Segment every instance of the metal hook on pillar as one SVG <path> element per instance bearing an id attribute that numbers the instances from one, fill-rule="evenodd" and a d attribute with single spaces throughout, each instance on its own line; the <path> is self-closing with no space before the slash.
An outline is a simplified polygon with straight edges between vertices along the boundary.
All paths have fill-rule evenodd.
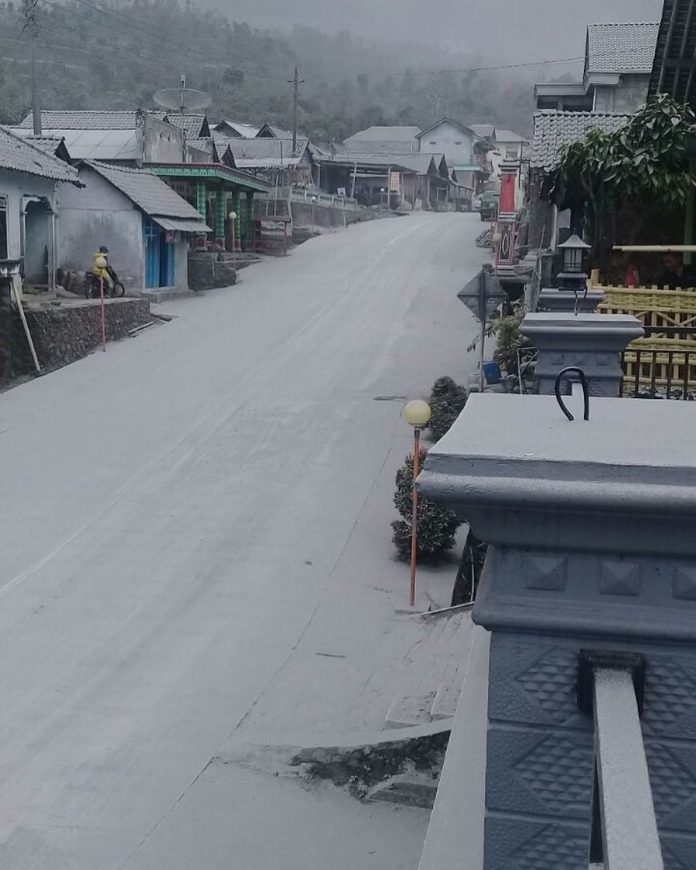
<path id="1" fill-rule="evenodd" d="M 564 401 L 560 391 L 561 384 L 563 377 L 572 374 L 576 375 L 582 385 L 584 404 L 584 420 L 589 421 L 589 388 L 586 376 L 583 370 L 576 366 L 570 366 L 561 370 L 556 377 L 555 386 L 555 393 L 556 399 L 561 409 L 569 421 L 574 421 L 574 416 L 568 409 Z"/>

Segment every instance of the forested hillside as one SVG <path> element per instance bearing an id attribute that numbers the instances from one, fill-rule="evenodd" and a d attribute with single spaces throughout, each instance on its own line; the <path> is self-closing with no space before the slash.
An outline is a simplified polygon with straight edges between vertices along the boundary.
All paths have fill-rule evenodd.
<path id="1" fill-rule="evenodd" d="M 385 123 L 427 125 L 445 114 L 470 123 L 489 121 L 527 131 L 531 120 L 533 70 L 472 70 L 478 65 L 465 44 L 461 56 L 424 46 L 378 45 L 343 34 L 328 36 L 306 26 L 281 34 L 252 29 L 246 23 L 235 23 L 218 13 L 174 0 L 137 0 L 128 3 L 87 0 L 38 0 L 38 50 L 43 108 L 109 108 L 152 107 L 152 93 L 162 87 L 176 87 L 181 73 L 186 73 L 189 86 L 210 92 L 213 102 L 209 116 L 256 122 L 270 121 L 287 127 L 290 122 L 292 72 L 297 65 L 304 80 L 300 92 L 300 126 L 316 141 L 337 140 L 367 125 Z M 29 36 L 23 29 L 22 3 L 0 3 L 0 123 L 13 123 L 22 117 L 30 106 Z"/>

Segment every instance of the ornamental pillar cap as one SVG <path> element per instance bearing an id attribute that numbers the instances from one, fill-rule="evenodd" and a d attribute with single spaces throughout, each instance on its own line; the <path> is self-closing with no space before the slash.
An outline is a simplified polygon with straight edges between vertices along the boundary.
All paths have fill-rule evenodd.
<path id="1" fill-rule="evenodd" d="M 472 394 L 462 414 L 447 434 L 429 452 L 417 486 L 426 498 L 448 504 L 470 523 L 476 536 L 488 543 L 517 548 L 536 548 L 548 551 L 575 550 L 696 557 L 696 455 L 693 450 L 693 433 L 696 429 L 695 403 L 594 397 L 590 401 L 590 420 L 582 420 L 582 399 L 573 395 L 565 400 L 576 420 L 568 422 L 554 396 Z"/>

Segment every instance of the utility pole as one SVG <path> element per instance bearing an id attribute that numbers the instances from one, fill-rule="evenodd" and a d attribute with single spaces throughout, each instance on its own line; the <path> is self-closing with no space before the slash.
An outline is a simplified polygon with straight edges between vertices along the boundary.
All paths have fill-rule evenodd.
<path id="1" fill-rule="evenodd" d="M 299 85 L 305 82 L 299 79 L 299 75 L 298 68 L 295 66 L 293 79 L 288 81 L 293 87 L 293 99 L 292 122 L 292 157 L 296 157 L 298 124 Z"/>
<path id="2" fill-rule="evenodd" d="M 37 8 L 39 0 L 24 0 L 24 30 L 28 32 L 30 40 L 31 84 L 31 90 L 33 125 L 34 136 L 40 136 L 42 133 L 40 96 L 38 72 L 37 65 L 36 46 L 39 30 L 37 15 Z"/>

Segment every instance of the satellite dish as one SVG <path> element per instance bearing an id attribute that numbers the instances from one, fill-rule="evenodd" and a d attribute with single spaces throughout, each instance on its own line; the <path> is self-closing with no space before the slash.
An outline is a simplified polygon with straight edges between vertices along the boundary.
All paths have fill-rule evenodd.
<path id="1" fill-rule="evenodd" d="M 181 76 L 181 84 L 180 88 L 163 89 L 156 92 L 153 97 L 156 104 L 163 108 L 170 110 L 179 111 L 183 114 L 187 112 L 196 111 L 207 108 L 212 102 L 209 95 L 201 91 L 186 88 L 186 81 L 185 76 Z"/>

